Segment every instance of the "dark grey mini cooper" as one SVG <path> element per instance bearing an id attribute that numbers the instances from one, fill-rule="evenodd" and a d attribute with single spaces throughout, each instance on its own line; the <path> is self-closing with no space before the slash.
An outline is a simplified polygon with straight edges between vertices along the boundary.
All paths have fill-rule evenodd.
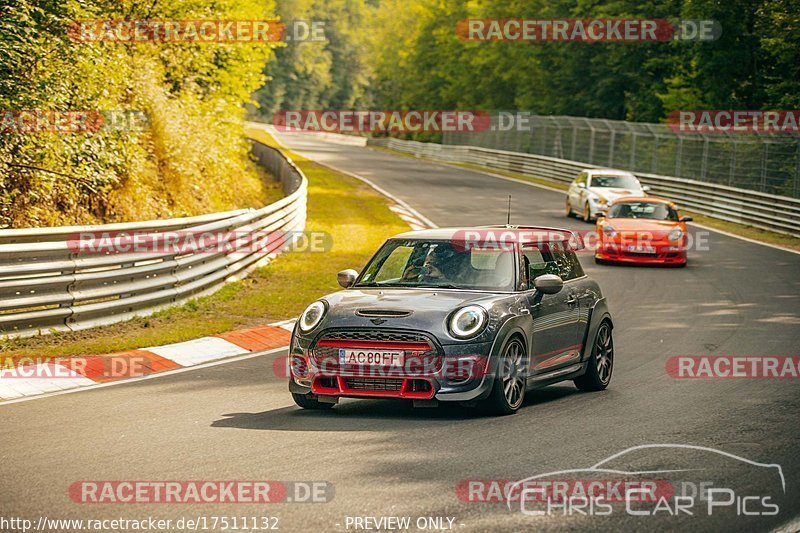
<path id="1" fill-rule="evenodd" d="M 329 295 L 309 305 L 295 325 L 290 346 L 290 390 L 297 405 L 307 409 L 328 409 L 344 397 L 412 399 L 417 406 L 430 406 L 446 401 L 485 406 L 498 415 L 517 412 L 528 390 L 571 379 L 580 390 L 599 391 L 609 386 L 614 360 L 611 317 L 598 284 L 584 274 L 575 251 L 583 247 L 579 236 L 565 229 L 514 226 L 489 226 L 415 231 L 393 236 L 382 246 L 360 274 L 353 270 L 340 271 L 337 278 L 344 290 Z"/>

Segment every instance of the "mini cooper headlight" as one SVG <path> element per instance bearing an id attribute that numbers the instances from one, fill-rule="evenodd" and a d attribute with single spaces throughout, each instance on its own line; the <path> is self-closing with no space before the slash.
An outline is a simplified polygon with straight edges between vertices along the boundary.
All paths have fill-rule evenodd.
<path id="1" fill-rule="evenodd" d="M 671 230 L 668 235 L 668 239 L 671 241 L 676 241 L 680 240 L 683 236 L 684 234 L 681 228 L 676 228 L 672 230 Z"/>
<path id="2" fill-rule="evenodd" d="M 472 337 L 478 334 L 485 326 L 487 322 L 487 313 L 485 309 L 477 305 L 469 305 L 457 310 L 452 314 L 449 320 L 449 328 L 452 335 L 457 338 L 464 339 Z"/>
<path id="3" fill-rule="evenodd" d="M 323 301 L 316 301 L 309 305 L 299 318 L 299 327 L 301 331 L 308 332 L 314 329 L 319 324 L 325 313 L 326 307 Z"/>

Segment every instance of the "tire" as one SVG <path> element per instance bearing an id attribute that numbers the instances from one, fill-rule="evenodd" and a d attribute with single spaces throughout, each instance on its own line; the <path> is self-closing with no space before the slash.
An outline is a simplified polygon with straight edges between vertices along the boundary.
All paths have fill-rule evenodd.
<path id="1" fill-rule="evenodd" d="M 309 395 L 293 393 L 291 394 L 296 404 L 303 409 L 316 410 L 330 410 L 334 405 L 333 403 L 320 402 Z"/>
<path id="2" fill-rule="evenodd" d="M 524 400 L 526 389 L 527 367 L 526 363 L 527 359 L 522 341 L 517 337 L 513 337 L 504 347 L 490 396 L 485 400 L 484 405 L 491 414 L 503 416 L 516 413 L 521 406 Z"/>
<path id="3" fill-rule="evenodd" d="M 583 391 L 600 391 L 605 389 L 610 382 L 613 370 L 613 364 L 614 354 L 612 330 L 610 323 L 607 321 L 603 321 L 600 326 L 593 342 L 592 351 L 585 374 L 573 380 L 577 388 Z"/>
<path id="4" fill-rule="evenodd" d="M 582 217 L 584 222 L 588 223 L 592 222 L 591 212 L 590 207 L 588 202 L 586 202 L 584 206 L 583 212 L 583 216 Z"/>
<path id="5" fill-rule="evenodd" d="M 567 196 L 565 204 L 565 214 L 567 218 L 571 218 L 573 216 L 573 212 L 570 201 L 569 196 Z"/>

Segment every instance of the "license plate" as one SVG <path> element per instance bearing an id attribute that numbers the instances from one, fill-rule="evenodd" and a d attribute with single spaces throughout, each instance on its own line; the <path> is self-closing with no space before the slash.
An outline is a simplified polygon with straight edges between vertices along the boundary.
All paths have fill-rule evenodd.
<path id="1" fill-rule="evenodd" d="M 635 246 L 631 245 L 627 247 L 627 252 L 652 254 L 656 252 L 654 248 L 650 247 L 642 246 Z"/>
<path id="2" fill-rule="evenodd" d="M 394 366 L 401 367 L 404 363 L 404 352 L 400 351 L 349 349 L 339 349 L 339 359 L 340 365 L 384 366 Z"/>

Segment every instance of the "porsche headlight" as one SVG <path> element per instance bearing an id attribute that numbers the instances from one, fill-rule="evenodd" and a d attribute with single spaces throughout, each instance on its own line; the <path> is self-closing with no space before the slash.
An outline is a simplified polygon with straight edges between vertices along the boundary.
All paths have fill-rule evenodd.
<path id="1" fill-rule="evenodd" d="M 668 235 L 668 239 L 671 241 L 677 241 L 681 239 L 683 237 L 684 233 L 681 228 L 676 228 L 672 230 L 671 230 Z"/>
<path id="2" fill-rule="evenodd" d="M 299 327 L 301 331 L 306 332 L 313 330 L 319 323 L 325 314 L 326 306 L 323 301 L 316 301 L 309 305 L 301 315 L 299 321 Z"/>
<path id="3" fill-rule="evenodd" d="M 477 305 L 469 305 L 457 310 L 451 316 L 449 322 L 449 331 L 455 338 L 464 339 L 475 336 L 483 330 L 487 322 L 487 313 L 485 309 Z"/>
<path id="4" fill-rule="evenodd" d="M 614 237 L 617 233 L 615 229 L 610 225 L 605 225 L 603 228 L 603 232 L 606 236 L 610 237 Z"/>

